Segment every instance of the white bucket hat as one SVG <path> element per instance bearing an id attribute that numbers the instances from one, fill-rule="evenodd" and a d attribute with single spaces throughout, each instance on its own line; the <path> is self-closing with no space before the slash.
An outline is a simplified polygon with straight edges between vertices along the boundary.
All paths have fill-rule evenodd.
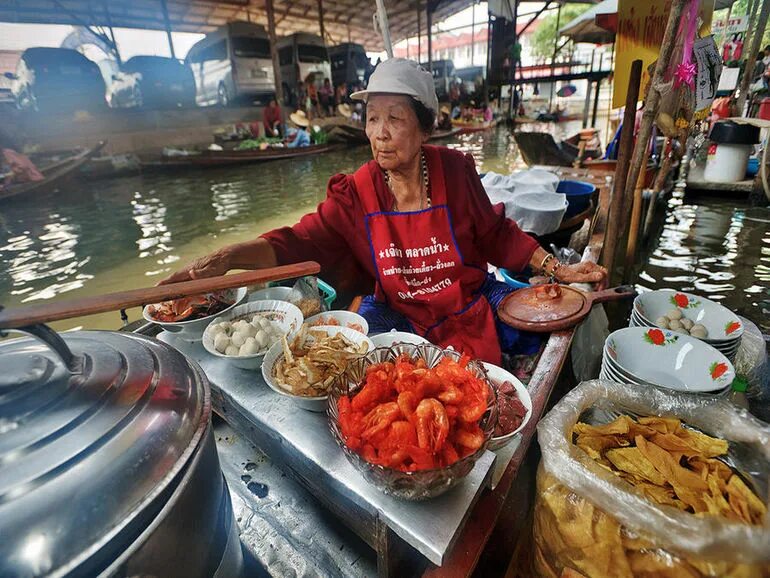
<path id="1" fill-rule="evenodd" d="M 351 93 L 351 99 L 367 102 L 369 94 L 383 93 L 407 95 L 413 97 L 436 115 L 438 111 L 438 101 L 432 74 L 420 67 L 417 62 L 402 58 L 391 58 L 380 63 L 370 77 L 366 90 Z"/>

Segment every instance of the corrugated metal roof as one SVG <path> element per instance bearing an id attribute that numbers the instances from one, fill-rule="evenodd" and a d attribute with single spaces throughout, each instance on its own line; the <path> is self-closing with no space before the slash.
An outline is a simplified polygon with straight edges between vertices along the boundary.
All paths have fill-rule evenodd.
<path id="1" fill-rule="evenodd" d="M 166 29 L 160 0 L 0 0 L 0 22 L 37 23 L 103 26 L 112 26 L 120 28 Z M 230 21 L 243 20 L 267 25 L 265 0 L 167 0 L 170 23 L 173 31 L 207 33 Z M 329 46 L 349 41 L 361 43 L 370 51 L 383 50 L 382 39 L 372 29 L 372 16 L 376 9 L 375 0 L 325 0 L 323 4 L 325 29 Z M 319 32 L 319 0 L 274 0 L 278 36 L 287 35 L 296 32 Z M 422 34 L 426 32 L 426 0 L 385 0 L 393 41 L 417 35 L 419 14 Z M 470 6 L 474 0 L 429 0 L 435 6 L 433 22 L 437 22 Z M 564 3 L 573 2 L 592 3 L 594 0 L 560 0 Z"/>
<path id="2" fill-rule="evenodd" d="M 32 1 L 0 0 L 0 22 L 37 23 L 107 26 L 148 29 L 166 29 L 160 0 L 36 0 Z M 167 0 L 170 23 L 173 31 L 207 33 L 231 20 L 246 20 L 268 26 L 264 0 Z M 372 16 L 376 9 L 374 0 L 362 3 L 358 0 L 328 0 L 323 3 L 325 28 L 329 45 L 350 41 L 359 43 L 372 51 L 382 50 L 382 39 L 373 31 Z M 278 36 L 302 31 L 319 33 L 319 0 L 274 0 Z M 417 34 L 417 17 L 419 4 L 422 34 L 426 28 L 425 1 L 385 0 L 393 41 Z M 434 23 L 471 5 L 473 0 L 442 0 L 434 13 Z"/>

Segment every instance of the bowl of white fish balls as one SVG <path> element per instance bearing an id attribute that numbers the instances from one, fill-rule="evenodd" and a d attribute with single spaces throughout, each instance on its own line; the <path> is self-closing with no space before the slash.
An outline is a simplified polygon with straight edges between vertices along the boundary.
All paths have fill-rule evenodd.
<path id="1" fill-rule="evenodd" d="M 257 369 L 261 366 L 264 356 L 273 344 L 279 341 L 285 336 L 290 339 L 297 333 L 303 322 L 302 313 L 296 306 L 286 301 L 270 300 L 259 300 L 240 305 L 213 320 L 204 331 L 202 342 L 205 349 L 212 355 L 229 360 L 234 366 L 244 369 Z"/>

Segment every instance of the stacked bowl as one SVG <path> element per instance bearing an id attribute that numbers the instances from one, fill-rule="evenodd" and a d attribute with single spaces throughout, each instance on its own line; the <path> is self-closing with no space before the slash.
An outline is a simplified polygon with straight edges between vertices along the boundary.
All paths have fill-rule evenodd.
<path id="1" fill-rule="evenodd" d="M 661 329 L 676 329 L 672 327 L 664 327 L 663 324 L 670 325 L 672 317 L 676 317 L 679 324 L 683 322 L 693 328 L 697 324 L 702 325 L 705 330 L 705 337 L 702 333 L 693 333 L 693 336 L 716 349 L 732 361 L 737 353 L 744 330 L 743 324 L 737 315 L 722 305 L 696 295 L 665 289 L 638 294 L 634 301 L 629 326 L 634 327 L 657 327 Z"/>
<path id="2" fill-rule="evenodd" d="M 732 364 L 721 352 L 693 337 L 658 328 L 630 327 L 613 332 L 605 341 L 600 378 L 615 382 L 636 385 L 647 385 L 694 394 L 716 396 L 728 393 L 736 372 Z"/>

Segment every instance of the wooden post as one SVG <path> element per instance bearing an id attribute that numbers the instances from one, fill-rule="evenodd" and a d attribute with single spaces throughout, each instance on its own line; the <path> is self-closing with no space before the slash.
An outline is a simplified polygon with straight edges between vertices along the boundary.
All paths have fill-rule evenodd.
<path id="1" fill-rule="evenodd" d="M 274 6 L 273 0 L 265 0 L 266 11 L 267 13 L 268 33 L 271 57 L 274 71 L 274 78 L 276 99 L 281 109 L 281 118 L 283 122 L 283 112 L 282 107 L 284 103 L 284 98 L 282 81 L 278 53 Z"/>
<path id="2" fill-rule="evenodd" d="M 770 13 L 770 1 L 765 0 L 762 5 L 758 21 L 754 27 L 750 26 L 754 31 L 749 52 L 740 86 L 740 95 L 737 104 L 737 113 L 742 116 L 743 113 L 751 80 L 753 68 L 756 62 L 756 57 L 761 45 L 761 43 Z"/>
<path id="3" fill-rule="evenodd" d="M 642 231 L 643 239 L 647 237 L 650 225 L 654 215 L 654 209 L 658 194 L 661 192 L 665 183 L 673 161 L 673 148 L 669 145 L 673 142 L 670 138 L 666 137 L 664 141 L 662 157 L 662 162 L 653 184 L 652 193 L 644 221 Z"/>
<path id="4" fill-rule="evenodd" d="M 658 89 L 663 83 L 663 76 L 669 66 L 675 43 L 675 36 L 678 30 L 683 10 L 689 0 L 673 0 L 662 42 L 660 52 L 648 90 L 648 96 L 645 101 L 645 107 L 635 145 L 624 196 L 627 199 L 631 199 L 643 169 L 646 165 L 650 138 L 660 99 L 660 93 Z M 626 230 L 625 224 L 629 221 L 632 207 L 630 203 L 626 206 L 622 219 L 624 226 L 622 230 Z M 638 231 L 629 233 L 628 245 L 635 248 Z M 641 204 L 641 194 L 639 200 Z"/>
<path id="5" fill-rule="evenodd" d="M 623 123 L 620 138 L 617 164 L 610 206 L 604 246 L 602 263 L 610 275 L 612 274 L 616 250 L 619 238 L 625 229 L 623 225 L 624 205 L 624 194 L 633 145 L 634 120 L 641 82 L 643 61 L 635 60 L 632 64 L 628 84 Z"/>
<path id="6" fill-rule="evenodd" d="M 164 24 L 170 50 L 171 58 L 176 59 L 176 57 L 172 35 L 171 28 L 170 20 L 166 0 L 161 0 L 161 6 L 164 20 Z"/>
<path id="7" fill-rule="evenodd" d="M 324 17 L 323 0 L 318 0 L 319 25 L 321 39 L 326 42 L 325 30 L 324 21 Z"/>
<path id="8" fill-rule="evenodd" d="M 646 178 L 647 166 L 646 161 L 640 170 L 634 190 L 629 232 L 624 265 L 624 280 L 629 282 L 634 262 L 640 225 L 643 200 L 644 183 Z"/>

